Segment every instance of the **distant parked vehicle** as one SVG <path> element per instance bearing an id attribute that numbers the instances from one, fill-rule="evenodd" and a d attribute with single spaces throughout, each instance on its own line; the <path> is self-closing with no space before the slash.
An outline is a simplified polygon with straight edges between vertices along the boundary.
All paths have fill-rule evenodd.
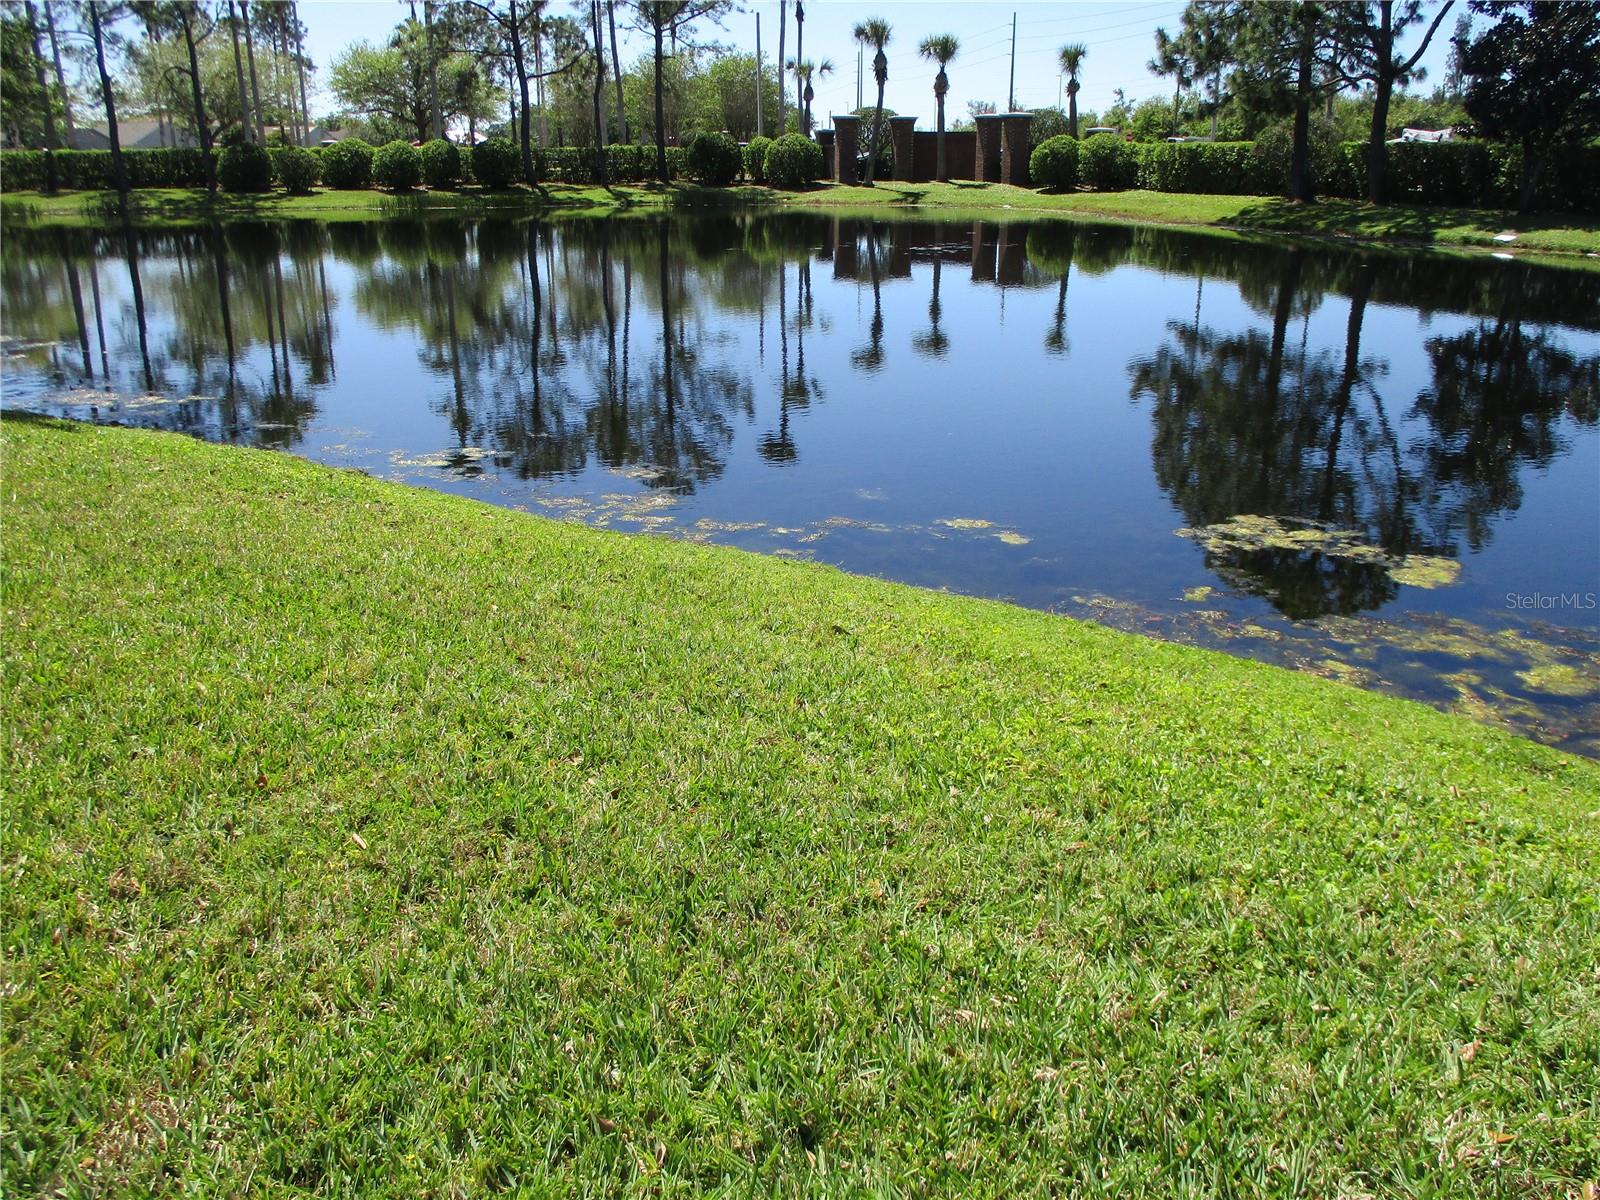
<path id="1" fill-rule="evenodd" d="M 1398 138 L 1389 139 L 1389 144 L 1394 144 L 1410 142 L 1423 142 L 1434 143 L 1449 142 L 1454 140 L 1454 129 L 1430 130 L 1409 127 L 1402 129 L 1401 134 Z"/>
<path id="2" fill-rule="evenodd" d="M 1169 143 L 1179 144 L 1196 143 L 1208 143 L 1214 141 L 1214 138 L 1208 136 L 1192 135 L 1187 136 L 1181 135 L 1170 136 L 1165 140 Z"/>
<path id="3" fill-rule="evenodd" d="M 1083 136 L 1086 138 L 1098 134 L 1104 134 L 1119 135 L 1121 130 L 1117 127 L 1098 126 L 1085 129 Z"/>

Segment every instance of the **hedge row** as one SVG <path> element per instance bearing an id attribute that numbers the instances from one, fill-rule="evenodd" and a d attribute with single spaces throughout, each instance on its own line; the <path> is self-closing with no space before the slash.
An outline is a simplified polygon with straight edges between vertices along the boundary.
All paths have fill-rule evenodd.
<path id="1" fill-rule="evenodd" d="M 542 157 L 542 176 L 545 181 L 575 184 L 591 184 L 595 182 L 593 149 L 578 147 L 547 148 L 539 153 Z M 654 145 L 610 145 L 606 151 L 608 178 L 613 183 L 649 182 L 656 178 L 656 158 Z M 683 147 L 667 147 L 669 177 L 680 178 L 686 171 L 685 152 Z"/>
<path id="2" fill-rule="evenodd" d="M 1102 136 L 1079 148 L 1078 175 L 1083 183 L 1098 188 L 1136 187 L 1165 192 L 1228 194 L 1273 194 L 1284 190 L 1280 165 L 1258 151 L 1254 143 L 1126 143 Z M 1516 207 L 1520 183 L 1520 151 L 1486 142 L 1461 141 L 1448 143 L 1408 143 L 1389 146 L 1390 194 L 1394 201 L 1480 207 Z M 1547 167 L 1538 189 L 1538 206 L 1544 209 L 1594 211 L 1600 191 L 1600 145 L 1561 154 Z M 139 188 L 204 186 L 203 154 L 193 147 L 126 151 L 124 155 L 131 186 Z M 1324 166 L 1317 187 L 1324 195 L 1363 198 L 1366 190 L 1366 143 L 1346 141 L 1318 156 Z M 103 190 L 113 187 L 110 151 L 59 151 L 55 153 L 57 185 L 65 190 Z M 593 184 L 593 151 L 582 148 L 556 148 L 538 152 L 541 180 L 575 184 Z M 0 151 L 0 191 L 39 190 L 45 185 L 45 155 L 38 150 Z M 607 148 L 608 173 L 612 182 L 644 182 L 655 178 L 655 147 L 647 145 L 616 145 Z M 686 173 L 685 150 L 674 146 L 667 151 L 670 174 L 676 179 Z M 463 181 L 472 183 L 471 155 L 462 154 L 460 168 Z M 282 181 L 281 149 L 274 148 L 274 177 Z M 314 155 L 320 170 L 321 148 L 311 149 Z"/>
<path id="3" fill-rule="evenodd" d="M 1521 182 L 1521 150 L 1494 143 L 1460 141 L 1444 143 L 1402 143 L 1388 146 L 1389 197 L 1393 202 L 1493 208 L 1516 208 Z M 1138 187 L 1157 191 L 1226 194 L 1277 194 L 1286 189 L 1280 165 L 1258 152 L 1252 142 L 1229 143 L 1123 143 L 1136 159 Z M 1559 211 L 1596 211 L 1600 203 L 1600 148 L 1592 145 L 1557 155 L 1546 168 L 1537 187 L 1537 208 Z M 1322 195 L 1365 199 L 1367 184 L 1367 143 L 1351 140 L 1329 148 L 1317 186 Z"/>
<path id="4" fill-rule="evenodd" d="M 124 159 L 132 188 L 204 187 L 205 176 L 202 152 L 197 148 L 125 150 Z M 57 186 L 64 190 L 104 190 L 115 187 L 109 150 L 55 152 Z M 592 150 L 568 147 L 535 151 L 543 180 L 579 184 L 594 183 Z M 0 191 L 41 190 L 45 183 L 45 153 L 37 150 L 0 150 Z M 643 182 L 655 179 L 655 151 L 653 146 L 615 145 L 607 148 L 608 171 L 613 182 Z M 675 179 L 685 173 L 685 151 L 677 146 L 667 148 L 669 172 Z M 461 175 L 464 181 L 473 181 L 469 154 L 461 154 Z M 269 149 L 275 165 L 283 148 Z M 323 147 L 313 147 L 309 151 L 320 160 Z"/>
<path id="5" fill-rule="evenodd" d="M 124 160 L 131 187 L 139 188 L 180 187 L 204 187 L 205 179 L 203 153 L 196 147 L 124 151 Z M 54 154 L 57 186 L 67 190 L 102 190 L 114 187 L 110 152 L 106 150 L 58 151 Z M 45 184 L 45 155 L 43 151 L 23 150 L 0 151 L 0 191 L 41 190 Z"/>

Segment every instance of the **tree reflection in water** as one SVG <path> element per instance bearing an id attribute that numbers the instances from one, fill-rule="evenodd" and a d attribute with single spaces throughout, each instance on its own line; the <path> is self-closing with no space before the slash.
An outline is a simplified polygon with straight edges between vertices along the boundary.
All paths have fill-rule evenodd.
<path id="1" fill-rule="evenodd" d="M 1152 477 L 1191 527 L 1256 513 L 1353 531 L 1389 555 L 1463 555 L 1488 545 L 1499 517 L 1521 505 L 1528 471 L 1561 459 L 1573 430 L 1596 423 L 1596 357 L 1551 328 L 1600 309 L 1600 283 L 1585 274 L 1397 255 L 1278 247 L 1150 229 L 1045 223 L 1024 226 L 722 213 L 592 222 L 390 220 L 384 223 L 244 225 L 165 231 L 12 230 L 1 249 L 10 354 L 57 388 L 88 384 L 114 393 L 77 393 L 120 418 L 264 445 L 297 446 L 321 410 L 361 394 L 372 345 L 346 346 L 357 377 L 338 387 L 335 311 L 343 304 L 352 335 L 396 335 L 416 361 L 426 423 L 397 396 L 393 419 L 431 439 L 428 460 L 455 477 L 486 473 L 527 480 L 571 478 L 597 467 L 679 495 L 700 492 L 727 471 L 741 425 L 752 424 L 747 452 L 768 467 L 811 467 L 804 414 L 829 389 L 890 395 L 900 373 L 928 369 L 987 383 L 1005 291 L 1026 321 L 1035 374 L 1076 381 L 1105 348 L 1074 343 L 1074 323 L 1093 316 L 1098 278 L 1126 265 L 1194 283 L 1155 348 L 1127 364 L 1133 397 L 1149 401 Z M 1385 567 L 1306 546 L 1212 552 L 1211 568 L 1295 618 L 1378 609 L 1398 594 Z M 1428 374 L 1426 384 L 1392 383 L 1393 337 L 1372 338 L 1367 315 L 1380 305 L 1453 314 L 1447 329 L 1422 339 L 1403 365 Z M 954 458 L 937 466 L 980 492 L 995 480 Z M 1344 336 L 1312 336 L 1312 318 L 1334 306 Z M 817 304 L 814 262 L 832 262 L 831 295 Z M 766 314 L 776 312 L 776 381 L 759 365 L 770 351 Z M 1215 314 L 1240 302 L 1259 317 L 1229 325 Z M 847 296 L 863 305 L 852 321 L 826 302 Z M 1170 297 L 1168 284 L 1141 283 L 1142 295 Z M 1048 435 L 1051 413 L 1030 415 Z"/>
<path id="2" fill-rule="evenodd" d="M 1133 397 L 1152 399 L 1152 456 L 1156 477 L 1192 527 L 1216 524 L 1242 514 L 1288 517 L 1356 531 L 1394 558 L 1418 554 L 1459 556 L 1464 546 L 1481 549 L 1496 514 L 1516 508 L 1522 471 L 1547 462 L 1556 449 L 1555 421 L 1563 415 L 1591 424 L 1595 421 L 1596 363 L 1552 345 L 1545 334 L 1523 335 L 1515 310 L 1516 289 L 1505 292 L 1510 309 L 1492 326 L 1426 343 L 1435 381 L 1407 411 L 1405 399 L 1385 396 L 1386 362 L 1360 351 L 1367 304 L 1382 280 L 1382 263 L 1370 257 L 1337 261 L 1337 278 L 1319 264 L 1308 279 L 1307 251 L 1296 248 L 1277 254 L 1276 281 L 1268 292 L 1260 275 L 1241 281 L 1241 291 L 1271 313 L 1270 330 L 1226 334 L 1202 325 L 1198 303 L 1193 323 L 1169 322 L 1170 343 L 1130 364 Z M 1207 557 L 1207 565 L 1235 585 L 1264 596 L 1293 619 L 1378 609 L 1398 590 L 1384 565 L 1325 555 L 1312 542 L 1304 549 L 1263 548 Z M 1343 355 L 1291 353 L 1287 339 L 1292 316 L 1312 312 L 1326 287 L 1338 287 L 1348 298 Z M 1392 409 L 1425 420 L 1430 436 L 1401 440 Z"/>

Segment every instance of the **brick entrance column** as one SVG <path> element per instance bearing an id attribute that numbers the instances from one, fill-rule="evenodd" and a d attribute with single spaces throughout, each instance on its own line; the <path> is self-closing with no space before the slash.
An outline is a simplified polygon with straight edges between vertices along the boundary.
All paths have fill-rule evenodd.
<path id="1" fill-rule="evenodd" d="M 838 183 L 853 184 L 857 183 L 856 168 L 859 146 L 860 118 L 852 115 L 834 115 L 834 148 L 833 177 Z"/>
<path id="2" fill-rule="evenodd" d="M 1029 143 L 1032 115 L 1028 113 L 1008 113 L 998 117 L 1001 129 L 1000 142 L 1001 156 L 1000 179 L 1002 183 L 1027 187 L 1030 149 Z"/>
<path id="3" fill-rule="evenodd" d="M 915 177 L 914 135 L 916 120 L 915 116 L 896 116 L 888 119 L 893 157 L 893 179 L 897 181 L 912 181 Z"/>
<path id="4" fill-rule="evenodd" d="M 981 182 L 999 182 L 1001 165 L 1001 117 L 995 114 L 976 116 L 976 151 L 974 167 L 974 178 Z"/>

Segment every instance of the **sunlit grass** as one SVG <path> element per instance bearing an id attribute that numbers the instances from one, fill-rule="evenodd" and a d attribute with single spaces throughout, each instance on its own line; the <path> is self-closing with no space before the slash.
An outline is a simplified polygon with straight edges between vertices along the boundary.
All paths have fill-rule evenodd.
<path id="1" fill-rule="evenodd" d="M 1001 219 L 1011 216 L 1072 215 L 1098 219 L 1222 228 L 1254 232 L 1447 249 L 1488 248 L 1505 253 L 1571 256 L 1572 265 L 1591 265 L 1600 253 L 1600 215 L 1571 213 L 1520 215 L 1498 210 L 1399 205 L 1374 206 L 1351 200 L 1327 199 L 1305 206 L 1274 197 L 1202 195 L 1140 191 L 1059 193 L 968 181 L 908 184 L 889 181 L 868 188 L 821 184 L 796 193 L 751 186 L 718 189 L 681 185 L 619 185 L 612 188 L 551 184 L 541 193 L 523 187 L 493 193 L 470 187 L 455 191 L 417 191 L 398 196 L 376 191 L 317 191 L 310 195 L 220 196 L 212 201 L 201 191 L 154 188 L 133 193 L 142 222 L 187 223 L 223 217 L 307 217 L 325 220 L 362 219 L 396 214 L 481 215 L 543 211 L 558 215 L 622 213 L 664 208 L 784 205 L 843 213 L 938 211 L 940 216 Z M 0 213 L 12 221 L 101 224 L 115 208 L 113 194 L 69 193 L 53 197 L 19 192 L 0 198 Z"/>
<path id="2" fill-rule="evenodd" d="M 4 422 L 4 1170 L 7 1194 L 528 1195 L 1572 1195 L 1600 1170 L 1596 766 L 1415 705 L 1262 666 L 1039 614 L 736 552 L 547 521 L 273 455 L 138 431 Z"/>

